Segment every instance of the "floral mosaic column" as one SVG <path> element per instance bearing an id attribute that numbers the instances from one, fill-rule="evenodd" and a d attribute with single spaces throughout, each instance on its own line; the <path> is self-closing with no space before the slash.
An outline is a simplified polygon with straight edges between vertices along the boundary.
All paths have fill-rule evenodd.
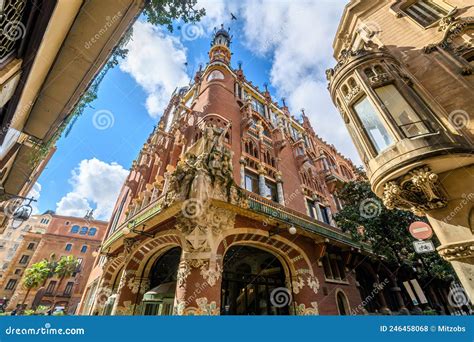
<path id="1" fill-rule="evenodd" d="M 177 277 L 177 284 L 174 311 L 174 315 L 220 315 L 220 299 L 222 271 L 220 261 L 205 259 L 183 259 L 180 261 Z"/>

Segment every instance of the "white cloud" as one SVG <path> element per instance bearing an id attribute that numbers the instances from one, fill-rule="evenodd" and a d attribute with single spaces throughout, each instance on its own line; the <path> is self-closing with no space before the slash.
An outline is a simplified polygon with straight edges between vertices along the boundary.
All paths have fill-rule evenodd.
<path id="1" fill-rule="evenodd" d="M 357 163 L 361 163 L 359 157 L 341 118 L 333 104 L 326 86 L 325 70 L 335 64 L 332 54 L 332 43 L 346 1 L 312 0 L 289 1 L 249 0 L 239 2 L 202 0 L 198 4 L 206 8 L 207 15 L 202 22 L 204 26 L 211 23 L 215 26 L 222 22 L 226 24 L 230 23 L 230 12 L 234 13 L 243 30 L 243 44 L 256 55 L 271 58 L 270 82 L 277 91 L 276 97 L 285 97 L 292 113 L 297 115 L 300 109 L 304 108 L 311 121 L 316 133 L 329 143 L 333 144 L 345 155 Z"/>
<path id="2" fill-rule="evenodd" d="M 151 24 L 138 21 L 133 25 L 133 36 L 126 47 L 129 51 L 126 58 L 120 64 L 120 69 L 125 72 L 130 74 L 148 95 L 145 105 L 148 112 L 153 118 L 160 116 L 168 103 L 171 95 L 176 87 L 184 86 L 189 83 L 189 78 L 186 72 L 186 49 L 177 38 L 165 33 L 162 28 L 153 27 Z"/>
<path id="3" fill-rule="evenodd" d="M 40 199 L 41 191 L 42 187 L 40 183 L 36 182 L 35 183 L 31 189 L 27 196 L 29 198 L 34 198 L 36 201 L 31 202 L 30 204 L 32 208 L 32 214 L 38 214 L 39 212 L 38 203 L 39 197 Z"/>
<path id="4" fill-rule="evenodd" d="M 71 173 L 72 175 L 68 182 L 73 186 L 73 190 L 65 195 L 56 205 L 56 212 L 61 215 L 84 216 L 87 210 L 95 207 L 94 216 L 100 219 L 108 219 L 111 214 L 120 190 L 125 179 L 129 172 L 116 162 L 106 163 L 95 158 L 88 160 L 84 159 L 79 164 Z"/>

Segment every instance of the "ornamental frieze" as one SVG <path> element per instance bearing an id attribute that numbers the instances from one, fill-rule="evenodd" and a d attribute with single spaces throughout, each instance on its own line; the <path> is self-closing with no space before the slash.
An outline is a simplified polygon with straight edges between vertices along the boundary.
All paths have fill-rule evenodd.
<path id="1" fill-rule="evenodd" d="M 438 175 L 434 173 L 427 167 L 422 167 L 411 171 L 406 175 L 400 179 L 395 181 L 391 181 L 384 185 L 383 202 L 388 209 L 400 208 L 399 209 L 412 211 L 415 215 L 422 216 L 427 211 L 441 208 L 446 206 L 447 201 L 443 194 L 438 181 Z"/>

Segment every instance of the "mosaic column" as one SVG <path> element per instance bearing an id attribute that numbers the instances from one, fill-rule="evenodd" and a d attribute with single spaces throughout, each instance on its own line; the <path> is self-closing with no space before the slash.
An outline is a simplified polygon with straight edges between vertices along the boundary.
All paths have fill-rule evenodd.
<path id="1" fill-rule="evenodd" d="M 245 170 L 246 162 L 244 158 L 241 158 L 240 161 L 240 187 L 244 189 L 245 189 Z"/>
<path id="2" fill-rule="evenodd" d="M 283 188 L 283 182 L 281 172 L 278 172 L 276 175 L 277 187 L 277 192 L 278 200 L 279 204 L 284 205 L 285 205 L 285 202 Z"/>
<path id="3" fill-rule="evenodd" d="M 313 275 L 309 273 L 303 273 L 293 276 L 291 284 L 287 284 L 288 288 L 292 290 L 292 302 L 290 308 L 290 314 L 297 315 L 319 315 L 319 311 L 317 299 L 317 294 L 319 290 L 319 280 Z"/>
<path id="4" fill-rule="evenodd" d="M 208 259 L 189 259 L 183 254 L 178 270 L 177 279 L 177 284 L 174 309 L 174 315 L 220 315 L 220 310 L 221 282 L 222 277 L 221 260 L 217 261 Z"/>
<path id="5" fill-rule="evenodd" d="M 135 285 L 135 279 L 137 270 L 141 260 L 134 258 L 132 260 L 133 250 L 133 246 L 137 243 L 132 239 L 125 239 L 124 242 L 126 256 L 124 264 L 125 269 L 122 273 L 119 283 L 116 300 L 115 300 L 111 315 L 129 315 L 136 314 L 137 297 L 137 293 Z"/>
<path id="6" fill-rule="evenodd" d="M 259 181 L 259 192 L 261 196 L 266 198 L 268 194 L 267 188 L 265 182 L 265 177 L 266 171 L 263 165 L 261 164 L 258 165 Z"/>

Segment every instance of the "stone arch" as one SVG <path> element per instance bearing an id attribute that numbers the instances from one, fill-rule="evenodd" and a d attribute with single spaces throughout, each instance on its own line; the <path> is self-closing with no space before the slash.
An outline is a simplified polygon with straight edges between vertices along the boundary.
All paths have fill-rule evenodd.
<path id="1" fill-rule="evenodd" d="M 123 269 L 125 260 L 124 256 L 120 255 L 111 260 L 111 261 L 106 263 L 104 267 L 103 275 L 102 278 L 104 279 L 104 283 L 107 284 L 111 287 L 113 286 L 120 273 L 121 270 Z"/>
<path id="2" fill-rule="evenodd" d="M 303 249 L 292 242 L 283 237 L 276 235 L 269 237 L 267 232 L 262 230 L 247 228 L 236 228 L 224 235 L 217 249 L 217 254 L 224 256 L 229 247 L 236 245 L 247 245 L 256 247 L 275 255 L 279 260 L 285 269 L 288 280 L 291 280 L 291 286 L 294 293 L 298 293 L 305 286 L 307 286 L 317 293 L 319 288 L 319 282 L 314 273 L 312 264 L 308 256 Z"/>
<path id="3" fill-rule="evenodd" d="M 127 269 L 132 269 L 136 270 L 136 275 L 140 277 L 147 277 L 154 261 L 160 256 L 168 250 L 174 247 L 184 247 L 184 243 L 181 234 L 177 231 L 170 231 L 168 230 L 141 244 L 133 253 L 127 266 Z"/>

